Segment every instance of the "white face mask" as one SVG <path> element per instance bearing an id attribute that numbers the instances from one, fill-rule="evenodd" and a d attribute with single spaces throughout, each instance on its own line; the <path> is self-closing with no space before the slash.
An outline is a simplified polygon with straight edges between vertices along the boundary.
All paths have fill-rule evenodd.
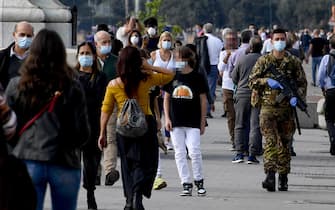
<path id="1" fill-rule="evenodd" d="M 137 36 L 132 36 L 130 39 L 132 45 L 137 45 L 139 42 L 139 37 Z"/>
<path id="2" fill-rule="evenodd" d="M 186 67 L 187 63 L 186 61 L 175 61 L 175 66 L 174 66 L 177 71 L 180 71 Z"/>
<path id="3" fill-rule="evenodd" d="M 152 36 L 156 35 L 156 29 L 152 27 L 149 27 L 148 29 L 148 33 L 151 37 Z"/>

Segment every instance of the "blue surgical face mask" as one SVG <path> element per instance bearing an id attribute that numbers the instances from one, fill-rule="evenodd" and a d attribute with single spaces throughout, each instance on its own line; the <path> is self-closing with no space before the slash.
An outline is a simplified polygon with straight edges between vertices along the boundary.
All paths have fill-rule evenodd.
<path id="1" fill-rule="evenodd" d="M 151 57 L 150 59 L 147 59 L 147 63 L 151 65 L 153 65 L 153 61 Z"/>
<path id="2" fill-rule="evenodd" d="M 17 40 L 17 45 L 22 49 L 28 49 L 30 46 L 32 42 L 32 38 L 30 37 L 24 36 L 26 37 L 18 37 Z"/>
<path id="3" fill-rule="evenodd" d="M 174 66 L 177 71 L 180 71 L 186 67 L 187 63 L 186 61 L 176 61 L 175 64 L 175 66 Z"/>
<path id="4" fill-rule="evenodd" d="M 100 53 L 104 55 L 109 54 L 111 51 L 112 50 L 112 46 L 110 45 L 102 45 L 100 48 Z"/>
<path id="5" fill-rule="evenodd" d="M 286 45 L 286 41 L 282 41 L 281 40 L 277 41 L 274 41 L 273 46 L 275 50 L 279 51 L 283 51 L 285 49 Z"/>
<path id="6" fill-rule="evenodd" d="M 170 49 L 171 47 L 171 41 L 162 41 L 162 48 L 165 49 Z"/>
<path id="7" fill-rule="evenodd" d="M 93 64 L 93 56 L 89 55 L 80 55 L 78 58 L 78 60 L 81 66 L 84 67 L 91 67 Z"/>

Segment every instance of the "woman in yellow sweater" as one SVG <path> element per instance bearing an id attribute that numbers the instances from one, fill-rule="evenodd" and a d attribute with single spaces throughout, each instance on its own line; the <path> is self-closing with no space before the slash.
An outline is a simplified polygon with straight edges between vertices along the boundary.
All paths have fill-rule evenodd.
<path id="1" fill-rule="evenodd" d="M 149 129 L 143 136 L 136 138 L 128 138 L 117 133 L 117 140 L 121 163 L 122 177 L 124 193 L 126 198 L 126 203 L 125 210 L 140 210 L 144 209 L 142 202 L 142 196 L 150 197 L 153 184 L 156 174 L 158 159 L 158 142 L 156 132 L 157 131 L 156 124 L 151 111 L 149 101 L 149 89 L 153 86 L 166 84 L 173 79 L 175 73 L 167 69 L 149 65 L 146 61 L 142 60 L 138 49 L 134 47 L 129 46 L 121 50 L 117 66 L 118 77 L 110 82 L 107 87 L 106 92 L 101 111 L 99 145 L 101 150 L 106 144 L 106 139 L 105 135 L 107 122 L 113 111 L 114 106 L 117 106 L 119 114 L 127 98 L 136 98 L 143 112 L 145 113 Z"/>

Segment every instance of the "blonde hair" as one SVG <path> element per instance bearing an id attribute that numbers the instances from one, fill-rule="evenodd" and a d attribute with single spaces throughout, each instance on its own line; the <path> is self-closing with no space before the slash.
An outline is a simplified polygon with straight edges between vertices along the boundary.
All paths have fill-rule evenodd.
<path id="1" fill-rule="evenodd" d="M 162 46 L 162 39 L 165 37 L 169 37 L 171 40 L 171 45 L 173 41 L 173 37 L 171 33 L 167 31 L 163 31 L 165 32 L 161 33 L 157 47 L 160 49 Z"/>

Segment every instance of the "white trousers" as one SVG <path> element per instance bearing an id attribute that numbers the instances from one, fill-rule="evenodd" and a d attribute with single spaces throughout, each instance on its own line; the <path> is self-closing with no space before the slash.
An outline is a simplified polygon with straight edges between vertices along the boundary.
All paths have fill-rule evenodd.
<path id="1" fill-rule="evenodd" d="M 188 150 L 188 154 L 191 159 L 193 175 L 193 179 L 196 181 L 203 179 L 202 157 L 201 153 L 200 144 L 200 129 L 196 128 L 182 127 L 174 127 L 170 133 L 172 142 L 174 147 L 175 155 L 175 159 L 180 179 L 182 184 L 185 183 L 192 183 L 192 179 L 190 173 L 188 165 L 186 147 Z"/>

